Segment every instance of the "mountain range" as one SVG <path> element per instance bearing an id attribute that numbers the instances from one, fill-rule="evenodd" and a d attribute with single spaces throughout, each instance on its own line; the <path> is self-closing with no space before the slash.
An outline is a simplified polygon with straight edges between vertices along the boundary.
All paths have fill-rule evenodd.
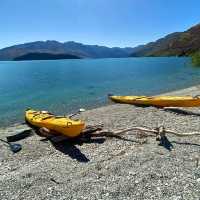
<path id="1" fill-rule="evenodd" d="M 16 45 L 6 48 L 0 49 L 0 60 L 18 60 L 27 58 L 30 59 L 34 55 L 35 60 L 36 58 L 42 59 L 45 55 L 44 59 L 49 58 L 75 58 L 110 58 L 131 57 L 154 56 L 188 56 L 200 50 L 200 23 L 183 32 L 178 32 L 172 33 L 154 42 L 151 42 L 145 45 L 141 45 L 133 48 L 129 47 L 124 48 L 116 47 L 110 47 L 95 45 L 88 45 L 71 41 L 62 43 L 54 40 L 40 41 Z"/>
<path id="2" fill-rule="evenodd" d="M 46 41 L 39 41 L 28 43 L 16 45 L 10 47 L 4 48 L 0 50 L 0 60 L 15 60 L 19 57 L 26 55 L 27 54 L 34 53 L 61 54 L 65 54 L 82 58 L 99 58 L 120 57 L 127 57 L 133 52 L 133 48 L 122 48 L 116 47 L 110 48 L 105 46 L 91 45 L 87 45 L 80 43 L 79 43 L 72 41 L 62 43 L 57 41 L 48 40 Z"/>
<path id="3" fill-rule="evenodd" d="M 137 47 L 138 49 L 133 52 L 132 52 L 131 56 L 133 57 L 148 56 L 188 56 L 198 51 L 200 51 L 200 24 L 197 25 L 192 27 L 186 31 L 182 32 L 177 32 L 170 34 L 165 37 L 158 40 L 154 42 L 151 42 L 145 45 L 142 45 Z"/>

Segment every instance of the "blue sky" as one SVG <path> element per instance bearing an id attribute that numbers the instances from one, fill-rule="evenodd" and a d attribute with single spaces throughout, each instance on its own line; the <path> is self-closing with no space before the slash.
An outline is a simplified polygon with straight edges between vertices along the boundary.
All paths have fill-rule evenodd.
<path id="1" fill-rule="evenodd" d="M 192 26 L 200 22 L 200 11 L 199 13 L 200 4 L 200 0 L 0 0 L 0 48 L 16 44 L 40 40 L 76 41 L 88 44 L 93 44 L 124 47 L 127 46 L 134 46 L 155 40 L 169 33 L 179 31 L 183 31 Z"/>

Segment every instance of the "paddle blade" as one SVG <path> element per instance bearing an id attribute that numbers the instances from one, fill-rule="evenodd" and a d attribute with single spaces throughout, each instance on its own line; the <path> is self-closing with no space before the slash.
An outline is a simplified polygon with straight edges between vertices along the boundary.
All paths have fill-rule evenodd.
<path id="1" fill-rule="evenodd" d="M 22 146 L 19 144 L 10 144 L 10 148 L 13 153 L 17 153 L 18 152 L 22 149 Z"/>

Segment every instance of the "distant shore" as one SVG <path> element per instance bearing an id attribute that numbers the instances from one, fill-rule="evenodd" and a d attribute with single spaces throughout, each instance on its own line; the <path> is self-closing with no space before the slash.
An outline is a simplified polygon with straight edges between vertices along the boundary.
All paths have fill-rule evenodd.
<path id="1" fill-rule="evenodd" d="M 14 58 L 13 61 L 25 61 L 42 60 L 53 60 L 70 59 L 81 59 L 81 57 L 75 55 L 65 54 L 58 54 L 42 53 L 27 53 L 29 54 L 25 54 L 25 55 Z"/>

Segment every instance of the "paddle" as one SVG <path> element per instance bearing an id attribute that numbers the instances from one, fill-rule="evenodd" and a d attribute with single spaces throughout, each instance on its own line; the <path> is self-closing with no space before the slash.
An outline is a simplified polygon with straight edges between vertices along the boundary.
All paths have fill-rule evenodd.
<path id="1" fill-rule="evenodd" d="M 84 108 L 80 108 L 77 112 L 69 115 L 68 117 L 71 118 L 77 115 L 78 114 L 79 114 L 86 111 Z"/>
<path id="2" fill-rule="evenodd" d="M 1 142 L 2 140 L 2 142 L 7 144 L 12 152 L 15 153 L 19 152 L 22 148 L 23 147 L 19 144 L 15 144 L 17 143 L 13 144 L 2 139 L 0 139 Z"/>

